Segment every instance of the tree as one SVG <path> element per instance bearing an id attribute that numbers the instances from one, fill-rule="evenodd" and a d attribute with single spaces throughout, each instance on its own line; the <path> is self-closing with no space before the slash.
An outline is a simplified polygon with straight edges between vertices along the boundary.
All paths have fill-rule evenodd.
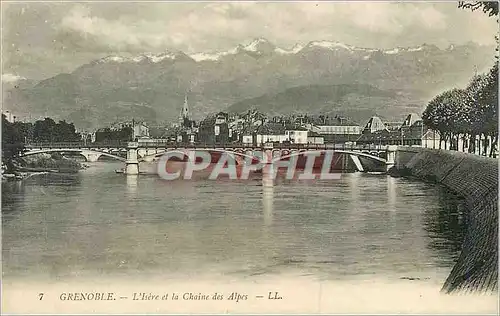
<path id="1" fill-rule="evenodd" d="M 42 121 L 36 121 L 34 125 L 34 138 L 35 142 L 52 142 L 54 128 L 56 124 L 51 118 L 46 118 Z"/>
<path id="2" fill-rule="evenodd" d="M 52 118 L 46 118 L 42 121 L 36 121 L 33 128 L 33 140 L 36 142 L 69 142 L 78 141 L 81 139 L 81 135 L 77 133 L 75 127 L 73 123 L 68 123 L 65 121 L 59 121 L 57 124 Z"/>
<path id="3" fill-rule="evenodd" d="M 468 114 L 469 121 L 468 128 L 469 140 L 470 144 L 469 148 L 469 152 L 476 152 L 476 139 L 478 135 L 481 141 L 482 129 L 482 118 L 480 114 L 477 110 L 478 98 L 478 92 L 485 86 L 486 82 L 486 76 L 483 74 L 474 76 L 468 86 L 465 90 L 467 95 L 465 102 Z"/>
<path id="4" fill-rule="evenodd" d="M 440 148 L 442 141 L 445 141 L 445 150 L 446 148 L 446 141 L 450 140 L 450 144 L 452 148 L 457 149 L 459 135 L 464 135 L 467 129 L 468 113 L 465 106 L 466 92 L 460 89 L 453 89 L 444 92 L 430 101 L 422 116 L 423 123 L 432 129 L 439 131 L 441 137 Z"/>
<path id="5" fill-rule="evenodd" d="M 24 150 L 24 139 L 22 135 L 16 127 L 14 123 L 9 122 L 6 118 L 6 116 L 2 114 L 2 163 L 6 166 L 9 171 L 14 169 L 13 159 L 20 155 Z"/>
<path id="6" fill-rule="evenodd" d="M 73 123 L 68 123 L 65 121 L 59 121 L 54 127 L 53 132 L 54 134 L 52 138 L 54 142 L 72 142 L 81 140 L 81 136 L 78 132 L 77 134 L 75 127 Z"/>
<path id="7" fill-rule="evenodd" d="M 111 142 L 130 141 L 132 137 L 132 127 L 128 126 L 125 126 L 117 130 L 111 130 L 109 127 L 101 129 L 96 132 L 96 142 Z"/>
<path id="8" fill-rule="evenodd" d="M 475 11 L 481 8 L 483 12 L 488 14 L 490 16 L 498 16 L 498 13 L 499 5 L 497 1 L 460 1 L 458 6 L 459 8 L 468 9 Z"/>
<path id="9" fill-rule="evenodd" d="M 475 91 L 474 98 L 477 102 L 476 110 L 477 122 L 480 123 L 480 131 L 485 137 L 487 141 L 491 140 L 489 156 L 493 156 L 498 140 L 498 63 L 496 63 L 485 77 L 484 83 L 481 88 Z M 487 148 L 484 148 L 484 155 L 486 155 Z"/>

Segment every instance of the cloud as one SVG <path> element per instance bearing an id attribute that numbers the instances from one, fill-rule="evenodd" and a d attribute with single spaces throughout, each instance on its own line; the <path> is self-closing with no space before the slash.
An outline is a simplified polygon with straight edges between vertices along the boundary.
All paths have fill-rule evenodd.
<path id="1" fill-rule="evenodd" d="M 1 81 L 4 82 L 8 83 L 15 82 L 17 81 L 27 79 L 21 76 L 15 75 L 16 74 L 4 73 L 6 74 L 2 74 Z"/>
<path id="2" fill-rule="evenodd" d="M 412 4 L 408 4 L 402 3 L 398 4 L 390 3 L 372 3 L 364 3 L 353 6 L 351 12 L 350 16 L 358 27 L 365 27 L 368 31 L 372 31 L 390 34 L 403 32 L 409 28 L 416 27 L 420 27 L 431 30 L 442 29 L 446 27 L 445 16 L 435 8 L 431 6 L 423 6 Z"/>
<path id="3" fill-rule="evenodd" d="M 482 13 L 458 9 L 456 3 L 354 2 L 311 2 L 168 2 L 102 3 L 46 3 L 10 4 L 3 7 L 3 50 L 4 70 L 30 77 L 37 73 L 44 76 L 52 73 L 69 72 L 82 64 L 109 54 L 136 54 L 144 52 L 158 53 L 167 50 L 181 50 L 188 53 L 227 50 L 258 37 L 263 37 L 284 48 L 291 48 L 297 43 L 305 43 L 315 40 L 331 40 L 362 47 L 389 48 L 400 46 L 415 46 L 425 43 L 446 47 L 450 44 L 462 44 L 471 41 L 481 44 L 494 44 L 494 36 L 499 29 L 495 20 Z"/>
<path id="4" fill-rule="evenodd" d="M 79 5 L 72 8 L 67 15 L 62 18 L 59 29 L 63 32 L 73 34 L 98 46 L 102 50 L 148 50 L 152 51 L 172 49 L 195 51 L 223 49 L 257 37 L 265 37 L 287 46 L 292 46 L 298 41 L 308 41 L 318 39 L 337 39 L 344 41 L 350 37 L 360 40 L 365 40 L 374 34 L 392 36 L 407 33 L 419 29 L 426 32 L 446 29 L 448 25 L 446 19 L 446 15 L 431 5 L 390 3 L 382 2 L 332 3 L 279 3 L 225 2 L 221 3 L 174 5 L 166 3 L 154 6 L 154 10 L 143 9 L 140 16 L 129 11 L 123 15 L 110 17 L 110 13 L 99 16 L 87 6 Z M 363 33 L 365 38 L 353 34 Z"/>
<path id="5" fill-rule="evenodd" d="M 140 21 L 135 24 L 129 24 L 119 20 L 114 21 L 91 15 L 91 11 L 87 8 L 83 6 L 76 6 L 71 10 L 67 16 L 63 17 L 60 26 L 62 31 L 68 34 L 76 33 L 80 39 L 93 41 L 94 46 L 99 45 L 107 48 L 111 50 L 124 50 L 128 49 L 154 47 L 171 45 L 175 42 L 166 34 L 161 34 L 157 32 L 152 32 L 143 27 L 144 22 Z"/>

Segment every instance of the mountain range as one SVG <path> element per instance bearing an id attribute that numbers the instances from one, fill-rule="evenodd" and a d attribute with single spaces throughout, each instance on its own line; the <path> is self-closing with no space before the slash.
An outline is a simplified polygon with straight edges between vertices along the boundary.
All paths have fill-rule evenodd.
<path id="1" fill-rule="evenodd" d="M 495 49 L 491 47 L 474 44 L 452 45 L 444 49 L 425 44 L 417 47 L 402 47 L 391 49 L 361 48 L 337 42 L 313 41 L 305 45 L 296 45 L 290 49 L 283 49 L 260 37 L 247 45 L 239 45 L 233 49 L 222 52 L 187 54 L 180 51 L 167 51 L 160 54 L 147 53 L 136 56 L 108 56 L 80 66 L 71 73 L 63 73 L 41 81 L 22 80 L 4 86 L 4 109 L 10 110 L 19 116 L 36 118 L 46 116 L 73 121 L 78 128 L 91 129 L 104 126 L 113 122 L 133 118 L 155 124 L 172 121 L 177 118 L 187 93 L 193 118 L 199 119 L 210 113 L 226 110 L 242 112 L 250 108 L 256 108 L 268 114 L 311 113 L 339 113 L 361 123 L 374 114 L 388 120 L 399 120 L 409 112 L 421 112 L 432 97 L 443 90 L 453 87 L 463 87 L 477 70 L 485 70 L 493 64 Z"/>

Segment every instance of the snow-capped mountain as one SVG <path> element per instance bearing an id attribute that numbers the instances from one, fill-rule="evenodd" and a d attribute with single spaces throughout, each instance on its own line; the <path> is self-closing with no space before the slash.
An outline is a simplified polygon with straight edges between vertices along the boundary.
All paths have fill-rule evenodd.
<path id="1" fill-rule="evenodd" d="M 275 94 L 293 87 L 306 87 L 289 92 L 310 90 L 308 86 L 350 84 L 350 91 L 356 91 L 356 85 L 370 85 L 383 91 L 399 91 L 392 97 L 388 97 L 391 93 L 381 93 L 369 98 L 370 89 L 359 95 L 349 93 L 329 105 L 312 103 L 300 105 L 304 111 L 350 108 L 356 117 L 356 108 L 363 109 L 357 118 L 361 120 L 365 114 L 375 112 L 390 119 L 407 104 L 419 104 L 423 108 L 429 99 L 444 89 L 467 84 L 475 69 L 484 70 L 493 63 L 495 51 L 493 47 L 485 47 L 474 44 L 456 45 L 443 49 L 427 44 L 414 47 L 399 47 L 390 49 L 364 48 L 333 41 L 313 41 L 297 44 L 291 48 L 277 46 L 265 39 L 257 38 L 224 51 L 188 53 L 177 51 L 165 51 L 159 54 L 145 53 L 134 56 L 111 55 L 81 66 L 69 74 L 61 74 L 42 81 L 35 85 L 10 90 L 5 96 L 4 106 L 8 109 L 35 114 L 39 113 L 73 121 L 79 126 L 101 126 L 107 122 L 131 116 L 152 121 L 175 120 L 182 105 L 186 91 L 190 91 L 190 108 L 194 116 L 199 118 L 211 112 L 223 110 L 235 103 L 268 94 Z M 274 104 L 273 109 L 289 110 L 286 104 Z M 325 93 L 330 89 L 314 88 L 315 93 Z"/>
<path id="2" fill-rule="evenodd" d="M 131 62 L 139 63 L 147 61 L 148 62 L 157 63 L 166 59 L 171 60 L 182 59 L 187 60 L 191 59 L 196 62 L 209 61 L 220 61 L 223 57 L 241 54 L 251 54 L 252 56 L 287 55 L 295 55 L 299 53 L 314 50 L 339 51 L 345 51 L 353 53 L 358 53 L 363 52 L 367 53 L 374 52 L 381 52 L 389 55 L 410 52 L 424 51 L 427 48 L 434 48 L 434 46 L 424 45 L 413 47 L 384 49 L 368 48 L 358 47 L 340 42 L 334 41 L 311 41 L 305 45 L 298 43 L 290 49 L 278 47 L 269 41 L 263 38 L 258 38 L 246 44 L 240 44 L 235 47 L 225 51 L 215 52 L 201 52 L 186 54 L 179 52 L 176 53 L 168 51 L 159 54 L 147 53 L 132 57 L 116 56 L 118 55 L 107 56 L 98 60 L 97 63 L 118 63 Z"/>
<path id="3" fill-rule="evenodd" d="M 173 52 L 167 51 L 159 54 L 148 53 L 144 53 L 133 57 L 129 57 L 114 55 L 107 56 L 97 60 L 93 63 L 137 63 L 146 62 L 157 63 L 161 62 L 165 60 L 179 60 L 189 58 L 188 56 L 182 52 Z"/>
<path id="4" fill-rule="evenodd" d="M 244 52 L 245 51 L 252 52 L 263 52 L 269 50 L 269 51 L 273 51 L 276 47 L 271 43 L 265 39 L 261 38 L 259 38 L 254 40 L 249 44 L 243 47 Z"/>
<path id="5" fill-rule="evenodd" d="M 280 48 L 275 48 L 275 52 L 279 54 L 287 55 L 292 54 L 296 54 L 301 51 L 304 47 L 304 45 L 300 44 L 296 44 L 294 47 L 288 50 Z"/>

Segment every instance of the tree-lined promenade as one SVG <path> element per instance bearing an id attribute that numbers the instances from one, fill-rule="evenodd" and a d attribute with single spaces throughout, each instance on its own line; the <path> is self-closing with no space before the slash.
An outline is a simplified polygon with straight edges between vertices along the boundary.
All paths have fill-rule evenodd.
<path id="1" fill-rule="evenodd" d="M 493 156 L 498 146 L 498 63 L 496 62 L 489 72 L 485 74 L 474 76 L 470 83 L 465 89 L 453 89 L 440 94 L 430 101 L 422 116 L 425 125 L 432 129 L 439 131 L 441 139 L 444 143 L 443 149 L 462 150 L 467 146 L 469 152 L 478 152 L 482 155 Z M 462 139 L 462 148 L 459 148 L 459 139 Z"/>
<path id="2" fill-rule="evenodd" d="M 498 145 L 498 36 L 494 36 L 497 42 L 497 55 L 493 67 L 485 74 L 475 75 L 465 89 L 456 88 L 442 93 L 431 100 L 424 112 L 422 118 L 425 125 L 432 129 L 439 131 L 444 144 L 443 149 L 460 150 L 464 151 L 465 146 L 471 154 L 477 152 L 485 156 L 494 156 Z M 498 11 L 499 5 L 497 1 L 479 1 L 467 2 L 463 1 L 459 3 L 459 8 L 474 10 L 481 10 L 489 16 L 498 17 Z M 462 148 L 458 148 L 460 138 L 462 142 Z"/>

